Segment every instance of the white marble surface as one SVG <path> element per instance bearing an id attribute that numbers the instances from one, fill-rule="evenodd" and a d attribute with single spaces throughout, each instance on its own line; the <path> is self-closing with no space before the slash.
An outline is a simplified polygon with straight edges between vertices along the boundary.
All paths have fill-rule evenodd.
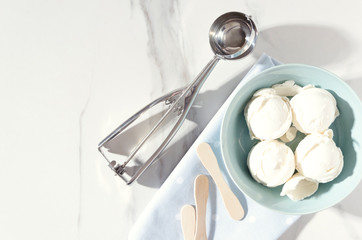
<path id="1" fill-rule="evenodd" d="M 332 71 L 344 80 L 362 97 L 362 69 L 360 65 L 362 53 L 361 0 L 316 0 L 294 1 L 281 0 L 269 1 L 253 0 L 197 1 L 163 1 L 159 0 L 119 1 L 81 0 L 49 1 L 1 0 L 0 5 L 0 104 L 1 114 L 0 137 L 0 239 L 127 239 L 129 230 L 162 183 L 253 62 L 264 52 L 285 63 L 293 62 L 311 64 Z M 144 105 L 160 95 L 190 82 L 212 56 L 207 37 L 209 27 L 215 18 L 228 11 L 240 11 L 253 16 L 260 32 L 257 47 L 253 54 L 242 60 L 233 62 L 220 62 L 204 86 L 184 125 L 171 144 L 173 151 L 172 157 L 162 162 L 161 166 L 130 187 L 112 174 L 104 160 L 97 150 L 97 144 L 111 131 Z M 362 209 L 359 203 L 362 197 L 361 183 L 354 192 L 339 204 L 322 212 L 304 216 L 283 235 L 280 239 L 362 239 Z"/>

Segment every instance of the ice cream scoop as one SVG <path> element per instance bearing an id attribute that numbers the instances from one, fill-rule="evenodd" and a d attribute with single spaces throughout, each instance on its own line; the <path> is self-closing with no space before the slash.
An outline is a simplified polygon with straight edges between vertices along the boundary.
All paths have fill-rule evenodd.
<path id="1" fill-rule="evenodd" d="M 248 167 L 252 177 L 258 182 L 264 185 L 269 187 L 273 187 L 278 186 L 286 182 L 293 174 L 295 170 L 295 162 L 294 155 L 292 151 L 288 146 L 283 143 L 276 140 L 270 140 L 266 141 L 262 141 L 256 144 L 252 149 L 249 154 L 247 162 Z"/>
<path id="2" fill-rule="evenodd" d="M 292 113 L 288 98 L 280 96 L 276 94 L 274 89 L 268 88 L 270 89 L 264 89 L 257 91 L 247 105 L 244 111 L 245 118 L 249 129 L 250 135 L 252 139 L 256 138 L 262 140 L 267 140 L 276 139 L 284 135 L 287 131 L 291 125 L 292 119 Z"/>
<path id="3" fill-rule="evenodd" d="M 108 162 L 111 169 L 129 185 L 133 182 L 149 168 L 169 143 L 181 126 L 185 119 L 202 86 L 212 71 L 220 60 L 232 60 L 241 59 L 251 53 L 255 46 L 258 34 L 257 28 L 251 17 L 243 13 L 237 12 L 229 12 L 222 15 L 215 20 L 211 26 L 209 32 L 209 42 L 214 53 L 213 57 L 191 83 L 187 86 L 181 89 L 176 90 L 151 102 L 123 123 L 98 144 L 98 149 Z M 122 147 L 127 154 L 119 161 L 114 160 L 114 154 L 109 155 L 108 153 L 112 153 L 108 147 L 112 145 L 114 138 L 119 142 L 127 142 L 127 147 Z M 139 122 L 141 116 L 146 115 L 157 121 L 142 125 L 149 125 L 146 130 L 140 128 L 136 128 L 142 131 L 135 131 L 135 127 Z M 136 141 L 130 141 L 129 137 L 129 131 L 135 134 L 137 139 Z M 146 120 L 150 120 L 147 116 Z"/>
<path id="4" fill-rule="evenodd" d="M 318 182 L 313 181 L 307 178 L 301 174 L 300 173 L 296 173 L 285 183 L 280 194 L 282 196 L 288 196 L 291 200 L 298 201 L 303 199 L 312 195 L 317 191 L 318 187 Z"/>
<path id="5" fill-rule="evenodd" d="M 321 133 L 328 129 L 332 123 L 339 114 L 336 103 L 335 99 L 331 93 L 324 89 L 314 87 L 309 85 L 305 87 L 297 94 L 291 99 L 290 104 L 292 108 L 293 116 L 293 123 L 296 128 L 301 132 L 306 133 Z"/>
<path id="6" fill-rule="evenodd" d="M 343 161 L 343 155 L 341 149 L 337 147 L 335 143 L 332 138 L 333 134 L 332 130 L 327 130 L 324 134 L 316 133 L 308 135 L 300 142 L 295 151 L 296 168 L 300 173 L 306 177 L 321 183 L 329 182 L 336 178 L 342 170 L 344 162 Z"/>

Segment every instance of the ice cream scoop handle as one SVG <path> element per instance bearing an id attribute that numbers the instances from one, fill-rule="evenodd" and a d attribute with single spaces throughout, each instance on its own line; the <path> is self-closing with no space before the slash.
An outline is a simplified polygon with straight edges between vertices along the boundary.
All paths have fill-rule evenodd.
<path id="1" fill-rule="evenodd" d="M 241 204 L 238 199 L 235 195 L 231 190 L 228 185 L 225 181 L 220 170 L 216 157 L 213 152 L 209 144 L 205 143 L 200 143 L 197 148 L 197 154 L 205 168 L 207 169 L 211 176 L 214 180 L 222 196 L 225 206 L 228 211 L 230 216 L 235 220 L 241 220 L 244 216 L 244 210 Z"/>

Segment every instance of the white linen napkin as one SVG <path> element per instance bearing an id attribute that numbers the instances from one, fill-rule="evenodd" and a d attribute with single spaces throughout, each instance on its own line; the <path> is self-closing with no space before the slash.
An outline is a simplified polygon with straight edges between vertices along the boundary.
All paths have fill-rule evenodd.
<path id="1" fill-rule="evenodd" d="M 222 159 L 220 145 L 220 128 L 224 114 L 234 95 L 239 91 L 240 83 L 218 111 L 183 158 L 158 191 L 130 231 L 129 239 L 134 240 L 172 240 L 183 239 L 180 217 L 180 211 L 183 205 L 188 204 L 195 205 L 194 194 L 194 180 L 197 175 L 204 174 L 209 177 L 209 196 L 207 206 L 206 222 L 208 239 L 256 239 L 260 240 L 267 239 L 276 239 L 292 224 L 300 217 L 293 215 L 287 215 L 265 208 L 246 196 L 237 188 L 228 175 Z M 209 143 L 218 159 L 221 170 L 234 193 L 236 194 L 245 209 L 245 217 L 240 221 L 233 220 L 228 214 L 216 185 L 198 158 L 196 152 L 196 147 L 200 142 L 205 142 Z M 250 77 L 268 68 L 281 64 L 264 53 L 259 59 L 242 81 L 243 82 L 248 81 Z"/>

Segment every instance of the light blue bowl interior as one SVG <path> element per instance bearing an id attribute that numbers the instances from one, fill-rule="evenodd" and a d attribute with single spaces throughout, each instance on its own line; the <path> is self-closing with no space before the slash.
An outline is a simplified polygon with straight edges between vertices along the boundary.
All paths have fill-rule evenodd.
<path id="1" fill-rule="evenodd" d="M 221 130 L 221 148 L 224 161 L 231 178 L 242 192 L 257 202 L 264 206 L 284 213 L 295 214 L 304 214 L 316 212 L 334 205 L 351 193 L 359 183 L 362 177 L 362 160 L 361 154 L 362 132 L 362 104 L 358 97 L 349 86 L 336 76 L 322 69 L 311 66 L 298 64 L 285 64 L 268 69 L 249 80 L 244 83 L 229 105 L 223 120 Z M 248 154 L 252 146 L 256 144 L 256 140 L 251 141 L 244 116 L 244 109 L 247 103 L 255 91 L 262 88 L 270 87 L 275 84 L 283 82 L 287 80 L 293 80 L 299 85 L 304 86 L 310 84 L 326 89 L 333 94 L 337 101 L 337 106 L 340 112 L 340 116 L 335 120 L 331 127 L 334 133 L 334 140 L 343 153 L 344 157 L 344 167 L 341 173 L 336 179 L 329 183 L 319 184 L 319 189 L 314 195 L 301 201 L 293 201 L 286 197 L 280 197 L 282 186 L 271 188 L 266 187 L 258 183 L 251 177 L 246 163 Z M 293 151 L 298 143 L 303 138 L 304 134 L 298 134 L 297 140 L 289 144 Z"/>

